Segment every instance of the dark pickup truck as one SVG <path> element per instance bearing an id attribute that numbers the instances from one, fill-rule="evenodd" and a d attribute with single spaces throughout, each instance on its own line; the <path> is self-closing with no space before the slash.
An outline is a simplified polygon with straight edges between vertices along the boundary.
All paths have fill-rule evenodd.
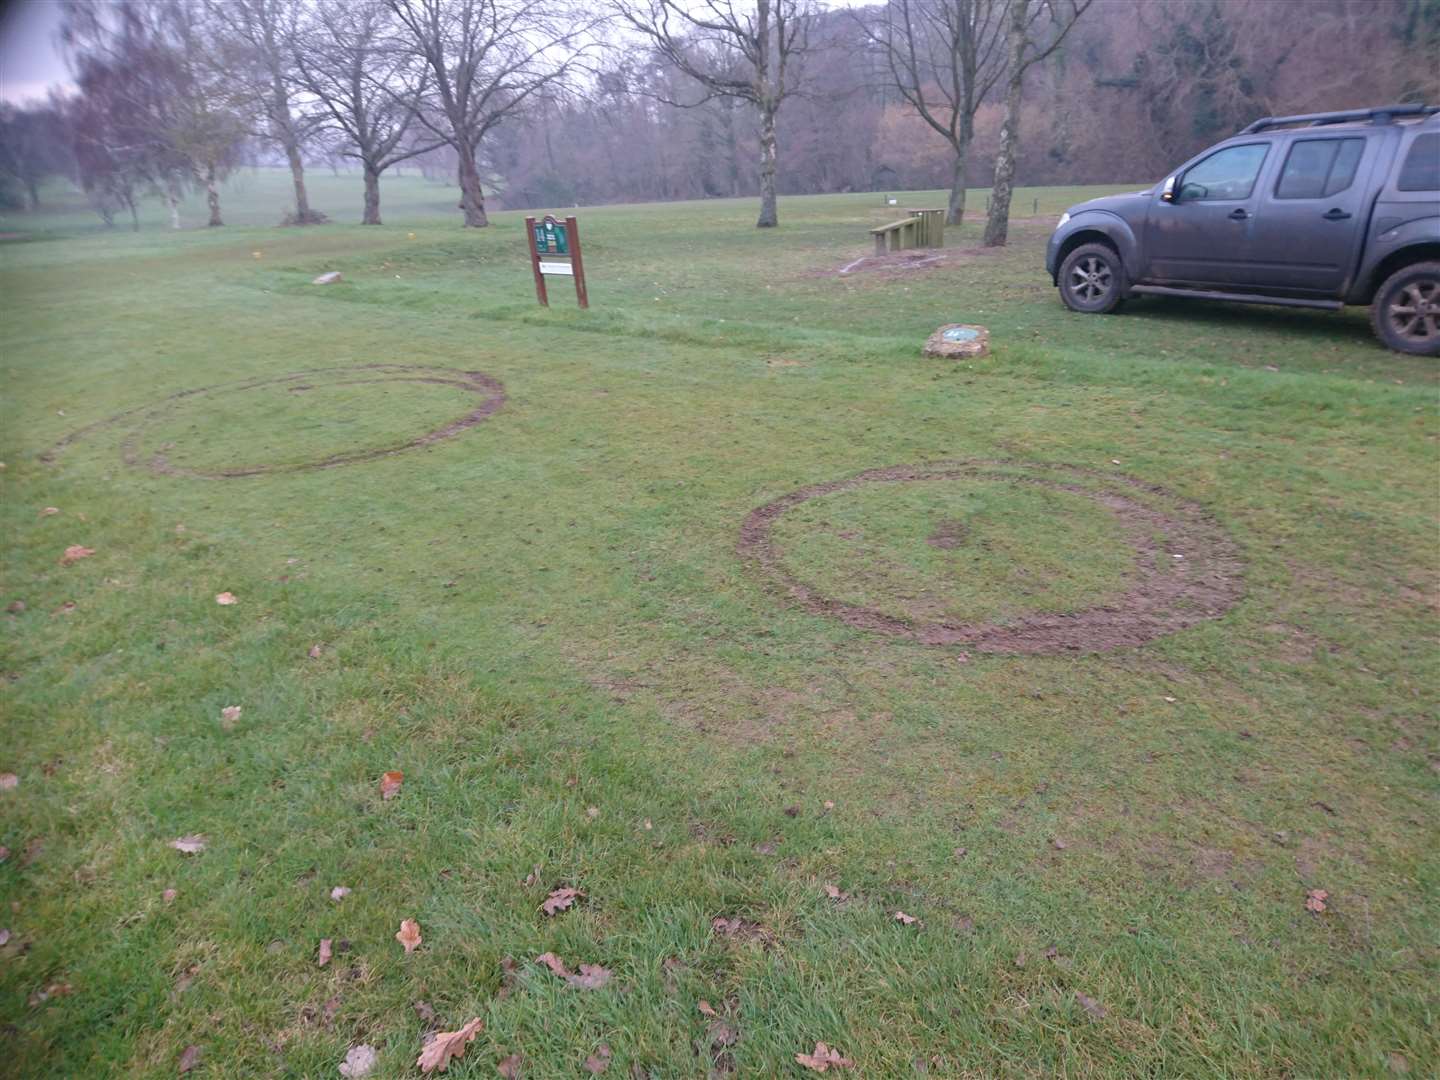
<path id="1" fill-rule="evenodd" d="M 1047 248 L 1046 267 L 1068 308 L 1083 313 L 1110 313 L 1127 297 L 1157 295 L 1338 310 L 1345 305 L 1370 305 L 1373 330 L 1389 348 L 1408 353 L 1440 357 L 1440 106 L 1394 105 L 1369 109 L 1262 119 L 1189 161 L 1152 189 L 1079 203 L 1062 216 Z"/>

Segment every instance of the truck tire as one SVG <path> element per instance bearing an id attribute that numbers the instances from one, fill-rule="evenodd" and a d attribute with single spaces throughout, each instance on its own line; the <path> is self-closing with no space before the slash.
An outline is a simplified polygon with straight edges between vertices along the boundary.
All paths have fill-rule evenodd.
<path id="1" fill-rule="evenodd" d="M 1101 314 L 1113 312 L 1123 300 L 1123 267 L 1118 253 L 1109 246 L 1099 243 L 1088 243 L 1077 247 L 1063 261 L 1057 278 L 1062 301 L 1070 310 L 1090 314 Z"/>
<path id="2" fill-rule="evenodd" d="M 1386 279 L 1375 294 L 1371 309 L 1371 323 L 1377 337 L 1392 350 L 1413 355 L 1440 356 L 1440 262 L 1429 261 L 1411 264 L 1399 270 Z"/>

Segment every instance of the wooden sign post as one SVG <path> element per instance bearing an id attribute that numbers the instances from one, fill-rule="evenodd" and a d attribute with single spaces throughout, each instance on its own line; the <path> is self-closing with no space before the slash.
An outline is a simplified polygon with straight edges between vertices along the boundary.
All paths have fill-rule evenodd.
<path id="1" fill-rule="evenodd" d="M 547 214 L 541 221 L 529 216 L 525 220 L 538 302 L 545 306 L 549 306 L 545 276 L 568 276 L 574 279 L 579 308 L 588 309 L 588 302 L 577 219 L 571 215 L 562 222 Z"/>

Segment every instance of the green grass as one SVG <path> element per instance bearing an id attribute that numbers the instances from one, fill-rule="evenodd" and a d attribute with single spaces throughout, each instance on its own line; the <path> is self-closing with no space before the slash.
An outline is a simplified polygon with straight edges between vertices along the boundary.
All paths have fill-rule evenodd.
<path id="1" fill-rule="evenodd" d="M 284 177 L 260 172 L 227 195 L 227 229 L 98 231 L 78 207 L 1 223 L 0 352 L 5 601 L 27 605 L 2 620 L 5 736 L 0 768 L 20 778 L 0 799 L 3 1071 L 15 1076 L 169 1076 L 192 1043 L 207 1075 L 333 1076 L 349 1045 L 374 1044 L 384 1077 L 415 1074 L 427 1002 L 445 1031 L 479 1015 L 486 1029 L 447 1075 L 478 1078 L 519 1052 L 529 1077 L 572 1076 L 603 1041 L 615 1076 L 802 1075 L 793 1057 L 822 1040 L 854 1058 L 858 1076 L 1001 1076 L 1298 1077 L 1428 1075 L 1440 1059 L 1437 977 L 1436 365 L 1376 346 L 1359 310 L 1339 315 L 1143 301 L 1108 319 L 1065 314 L 1039 264 L 1049 221 L 1020 222 L 1007 251 L 979 252 L 975 224 L 950 233 L 951 261 L 926 273 L 834 275 L 870 247 L 865 229 L 894 215 L 871 195 L 782 199 L 782 229 L 758 232 L 745 200 L 581 211 L 593 309 L 580 313 L 560 280 L 536 307 L 518 213 L 462 231 L 451 190 L 404 177 L 387 183 L 384 228 L 358 227 L 358 183 L 316 176 L 314 203 L 341 221 L 309 230 L 277 229 Z M 973 458 L 1062 463 L 1134 476 L 1206 506 L 1243 551 L 1246 595 L 1224 618 L 1109 655 L 979 656 L 870 634 L 797 608 L 735 555 L 745 515 L 795 489 L 894 464 Z M 1114 594 L 1132 559 L 1094 501 L 1019 485 L 959 481 L 830 495 L 776 525 L 793 573 L 892 610 L 990 617 L 1092 604 Z M 427 365 L 493 374 L 509 397 L 485 422 L 431 446 L 338 468 L 211 480 L 153 472 L 153 455 L 195 470 L 294 462 L 409 441 L 473 408 L 473 395 L 445 385 L 320 381 L 165 399 L 184 390 L 363 364 Z M 919 358 L 923 336 L 952 320 L 989 326 L 994 355 L 961 365 Z M 532 961 L 545 951 L 615 971 L 607 989 L 572 990 Z M 585 890 L 578 908 L 547 920 L 537 906 L 557 883 Z M 729 1016 L 740 1039 L 713 1051 L 700 999 Z M 66 435 L 132 408 L 140 413 L 40 457 Z M 425 942 L 408 957 L 392 937 L 404 917 L 418 920 Z M 1020 192 L 1052 215 L 1086 191 Z M 953 551 L 923 543 L 947 519 L 969 530 Z M 717 915 L 760 923 L 756 938 L 712 934 Z M 379 775 L 404 771 L 401 796 L 381 801 Z M 349 945 L 324 969 L 314 963 L 321 938 Z M 208 837 L 199 856 L 166 847 L 189 832 Z M 1305 911 L 1307 889 L 1329 892 L 1323 916 Z M 31 1006 L 31 994 L 58 982 L 74 990 Z M 68 544 L 97 552 L 62 568 Z"/>

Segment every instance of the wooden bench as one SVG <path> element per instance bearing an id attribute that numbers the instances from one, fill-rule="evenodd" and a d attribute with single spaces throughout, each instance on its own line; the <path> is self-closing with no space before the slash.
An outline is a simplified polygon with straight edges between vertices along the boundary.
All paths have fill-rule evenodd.
<path id="1" fill-rule="evenodd" d="M 869 230 L 875 241 L 875 255 L 883 255 L 889 252 L 925 247 L 943 247 L 944 211 L 933 209 L 908 209 L 909 217 Z"/>

